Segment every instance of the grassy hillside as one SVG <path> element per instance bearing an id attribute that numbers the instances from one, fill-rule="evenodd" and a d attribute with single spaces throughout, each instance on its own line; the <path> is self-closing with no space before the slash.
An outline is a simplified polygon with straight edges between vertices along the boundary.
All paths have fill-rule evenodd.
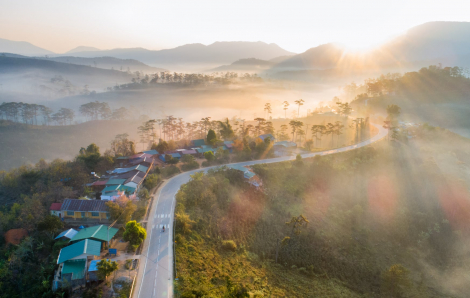
<path id="1" fill-rule="evenodd" d="M 257 190 L 247 185 L 239 174 L 230 170 L 210 173 L 204 176 L 197 175 L 177 194 L 176 223 L 176 258 L 179 281 L 177 287 L 183 297 L 234 297 L 234 292 L 255 294 L 259 297 L 400 297 L 466 297 L 470 283 L 469 271 L 470 211 L 469 175 L 470 154 L 464 150 L 470 145 L 470 141 L 445 130 L 424 126 L 417 129 L 415 138 L 404 144 L 383 142 L 374 146 L 346 153 L 300 161 L 255 166 L 254 170 L 263 181 L 263 189 Z M 308 225 L 301 221 L 300 214 L 308 220 Z M 292 226 L 295 218 L 298 225 Z M 274 263 L 278 253 L 278 264 Z"/>
<path id="2" fill-rule="evenodd" d="M 91 143 L 95 143 L 100 147 L 103 153 L 109 147 L 112 140 L 117 134 L 128 133 L 131 137 L 136 137 L 138 121 L 120 121 L 116 120 L 98 121 L 92 121 L 76 125 L 62 126 L 28 126 L 0 120 L 0 145 L 2 149 L 0 152 L 0 170 L 7 170 L 14 167 L 18 167 L 23 164 L 37 163 L 42 158 L 48 160 L 52 160 L 57 158 L 64 159 L 71 159 L 77 155 L 80 148 L 85 147 Z"/>

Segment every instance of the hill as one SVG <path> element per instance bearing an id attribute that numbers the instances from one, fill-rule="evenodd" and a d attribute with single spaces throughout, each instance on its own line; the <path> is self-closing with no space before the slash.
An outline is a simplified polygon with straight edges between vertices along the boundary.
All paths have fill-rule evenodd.
<path id="1" fill-rule="evenodd" d="M 149 66 L 139 61 L 132 59 L 122 59 L 111 57 L 97 57 L 89 58 L 69 56 L 63 56 L 59 57 L 51 57 L 46 60 L 50 61 L 54 61 L 58 62 L 89 66 L 104 69 L 111 69 L 116 70 L 127 71 L 128 70 L 132 72 L 139 71 L 146 73 L 153 73 L 157 72 L 166 71 L 166 69 L 154 67 Z"/>
<path id="2" fill-rule="evenodd" d="M 223 71 L 228 71 L 232 72 L 243 71 L 254 72 L 266 69 L 274 65 L 274 63 L 269 61 L 253 58 L 248 58 L 246 59 L 241 59 L 236 61 L 229 65 L 224 65 L 208 70 L 211 71 L 216 71 L 214 72 Z"/>
<path id="3" fill-rule="evenodd" d="M 0 144 L 2 148 L 0 151 L 0 170 L 6 170 L 26 164 L 36 164 L 42 157 L 46 160 L 51 161 L 58 158 L 67 160 L 72 159 L 77 155 L 79 149 L 92 143 L 96 143 L 103 152 L 110 147 L 110 143 L 117 134 L 128 133 L 131 138 L 136 138 L 137 126 L 141 123 L 138 121 L 125 121 L 113 120 L 93 121 L 75 125 L 61 126 L 31 126 L 0 120 Z"/>
<path id="4" fill-rule="evenodd" d="M 66 54 L 69 54 L 78 52 L 95 51 L 99 51 L 101 50 L 95 47 L 83 46 L 79 46 L 77 47 L 72 49 L 66 52 Z"/>
<path id="5" fill-rule="evenodd" d="M 1 91 L 20 92 L 31 92 L 34 94 L 39 94 L 38 89 L 49 90 L 49 85 L 58 79 L 61 81 L 68 81 L 68 85 L 75 85 L 82 86 L 87 85 L 91 89 L 96 89 L 101 90 L 106 87 L 115 85 L 117 83 L 122 83 L 129 82 L 132 77 L 130 74 L 116 70 L 103 69 L 92 67 L 32 58 L 18 58 L 8 57 L 0 55 L 0 77 L 3 86 Z"/>
<path id="6" fill-rule="evenodd" d="M 28 42 L 22 41 L 13 41 L 5 39 L 0 38 L 0 52 L 12 53 L 22 55 L 33 56 L 50 55 L 55 53 L 50 51 L 36 46 Z"/>
<path id="7" fill-rule="evenodd" d="M 77 57 L 87 57 L 108 56 L 125 59 L 134 59 L 150 65 L 158 65 L 167 68 L 177 67 L 181 68 L 185 65 L 217 65 L 224 64 L 248 57 L 266 60 L 285 55 L 289 55 L 294 54 L 281 48 L 275 44 L 269 44 L 262 42 L 216 42 L 210 45 L 196 44 L 189 44 L 170 49 L 158 50 L 154 51 L 141 48 L 117 49 L 101 51 L 90 51 L 73 53 Z"/>

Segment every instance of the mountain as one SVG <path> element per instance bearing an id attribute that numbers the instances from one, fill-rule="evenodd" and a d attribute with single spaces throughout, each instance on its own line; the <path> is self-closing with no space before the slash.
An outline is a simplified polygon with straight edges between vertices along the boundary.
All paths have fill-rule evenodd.
<path id="1" fill-rule="evenodd" d="M 252 57 L 258 59 L 266 60 L 285 55 L 292 55 L 293 53 L 287 51 L 274 44 L 269 44 L 262 42 L 216 42 L 210 45 L 196 44 L 189 44 L 170 49 L 160 50 L 154 51 L 141 48 L 118 49 L 99 51 L 74 52 L 74 56 L 83 57 L 88 57 L 109 56 L 124 59 L 134 59 L 150 65 L 156 65 L 167 68 L 183 68 L 189 65 L 211 65 L 216 66 L 222 64 L 227 64 L 248 57 Z"/>
<path id="2" fill-rule="evenodd" d="M 209 70 L 207 71 L 214 72 L 224 71 L 235 72 L 239 71 L 250 72 L 255 72 L 267 69 L 275 64 L 269 61 L 253 58 L 248 58 L 246 59 L 241 59 L 236 61 L 229 65 L 223 65 Z"/>
<path id="3" fill-rule="evenodd" d="M 50 57 L 46 59 L 49 61 L 54 61 L 64 63 L 68 63 L 73 64 L 90 66 L 99 68 L 104 69 L 112 69 L 126 71 L 128 70 L 132 72 L 139 71 L 146 73 L 153 73 L 157 72 L 166 71 L 165 69 L 161 68 L 152 67 L 145 64 L 139 61 L 132 59 L 122 59 L 111 57 L 99 57 L 89 58 L 69 56 L 61 56 L 59 57 Z"/>
<path id="4" fill-rule="evenodd" d="M 365 52 L 354 52 L 339 44 L 331 43 L 312 48 L 303 53 L 294 56 L 274 65 L 272 70 L 286 70 L 325 69 L 334 68 L 359 70 L 363 69 L 368 70 L 407 69 L 426 66 L 430 64 L 442 62 L 445 66 L 470 66 L 470 22 L 430 22 L 409 29 L 404 35 L 397 37 L 375 49 Z"/>
<path id="5" fill-rule="evenodd" d="M 0 52 L 10 53 L 29 56 L 37 56 L 50 55 L 54 53 L 45 49 L 36 46 L 28 42 L 20 41 L 13 41 L 5 39 L 0 39 Z"/>
<path id="6" fill-rule="evenodd" d="M 130 74 L 116 70 L 110 70 L 87 66 L 64 63 L 42 59 L 32 58 L 18 58 L 8 57 L 0 55 L 0 81 L 2 84 L 2 91 L 7 92 L 16 92 L 40 95 L 55 96 L 63 95 L 63 91 L 74 89 L 78 90 L 87 85 L 90 90 L 96 90 L 100 91 L 106 88 L 116 85 L 130 82 L 132 78 Z"/>
<path id="7" fill-rule="evenodd" d="M 75 48 L 70 50 L 67 52 L 65 53 L 68 54 L 80 52 L 95 51 L 99 51 L 101 50 L 95 47 L 83 46 L 79 46 Z"/>

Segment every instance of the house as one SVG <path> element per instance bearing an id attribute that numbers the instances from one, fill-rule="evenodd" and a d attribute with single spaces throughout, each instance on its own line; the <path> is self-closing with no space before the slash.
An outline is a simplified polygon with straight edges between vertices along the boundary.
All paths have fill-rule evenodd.
<path id="1" fill-rule="evenodd" d="M 227 151 L 228 149 L 230 153 L 233 153 L 233 146 L 234 142 L 232 141 L 224 141 L 224 144 L 227 149 Z"/>
<path id="2" fill-rule="evenodd" d="M 142 165 L 146 167 L 151 168 L 152 167 L 154 163 L 154 159 L 149 157 L 144 157 L 142 158 L 138 158 L 131 161 L 130 164 L 132 166 L 138 165 Z"/>
<path id="3" fill-rule="evenodd" d="M 92 260 L 89 265 L 88 270 L 88 280 L 93 281 L 97 281 L 99 280 L 98 275 L 98 269 L 97 265 L 100 260 Z"/>
<path id="4" fill-rule="evenodd" d="M 158 155 L 159 153 L 159 152 L 153 149 L 151 150 L 143 151 L 143 153 L 154 156 L 154 155 Z"/>
<path id="5" fill-rule="evenodd" d="M 142 165 L 137 165 L 126 168 L 117 168 L 111 171 L 106 171 L 110 174 L 120 174 L 129 172 L 135 170 L 142 171 L 140 172 L 147 173 L 149 169 L 149 168 Z"/>
<path id="6" fill-rule="evenodd" d="M 291 154 L 297 147 L 297 145 L 295 142 L 287 141 L 280 141 L 282 142 L 278 142 L 274 143 L 273 147 L 274 153 L 275 155 L 280 156 Z"/>
<path id="7" fill-rule="evenodd" d="M 119 185 L 123 184 L 126 180 L 127 179 L 109 179 L 106 184 L 106 187 L 111 186 Z"/>
<path id="8" fill-rule="evenodd" d="M 53 215 L 58 216 L 59 218 L 63 217 L 61 215 L 61 208 L 62 204 L 60 203 L 52 203 L 50 207 L 50 214 Z"/>
<path id="9" fill-rule="evenodd" d="M 266 140 L 264 139 L 270 138 L 271 142 L 274 142 L 276 140 L 274 136 L 271 134 L 264 134 L 259 136 L 258 135 L 258 140 L 260 140 L 264 142 Z"/>
<path id="10" fill-rule="evenodd" d="M 166 155 L 169 155 L 173 157 L 171 158 L 175 158 L 179 160 L 181 158 L 181 154 L 177 152 L 170 152 L 166 153 L 165 151 L 165 154 L 161 154 L 159 157 L 161 161 L 167 162 L 166 157 Z"/>
<path id="11" fill-rule="evenodd" d="M 128 163 L 129 159 L 129 157 L 127 156 L 121 156 L 116 158 L 115 163 L 117 166 L 118 164 L 120 168 L 121 167 L 126 164 Z"/>
<path id="12" fill-rule="evenodd" d="M 91 184 L 91 187 L 94 191 L 99 192 L 103 190 L 103 188 L 105 188 L 108 181 L 107 179 L 105 180 L 100 180 L 96 181 Z"/>
<path id="13" fill-rule="evenodd" d="M 187 149 L 180 151 L 180 153 L 182 156 L 189 155 L 195 156 L 199 153 L 194 149 Z"/>
<path id="14" fill-rule="evenodd" d="M 105 220 L 109 218 L 109 211 L 105 201 L 97 200 L 87 200 L 69 199 L 65 199 L 61 206 L 61 214 L 64 219 L 88 219 Z"/>
<path id="15" fill-rule="evenodd" d="M 200 147 L 204 145 L 205 145 L 205 140 L 203 139 L 195 139 L 197 140 L 192 140 L 190 141 L 192 146 L 195 147 Z"/>
<path id="16" fill-rule="evenodd" d="M 101 199 L 103 201 L 113 201 L 122 196 L 123 194 L 123 192 L 119 190 L 119 188 L 120 184 L 118 185 L 109 185 L 103 189 L 100 200 Z M 122 179 L 120 179 L 124 181 L 126 180 Z"/>
<path id="17" fill-rule="evenodd" d="M 60 264 L 72 260 L 77 260 L 93 258 L 93 256 L 100 256 L 101 249 L 101 242 L 89 239 L 85 239 L 80 241 L 79 241 L 63 248 L 61 250 L 58 257 L 57 264 Z"/>
<path id="18" fill-rule="evenodd" d="M 82 241 L 87 239 L 95 241 L 100 243 L 100 248 L 104 248 L 106 243 L 113 238 L 118 231 L 118 228 L 109 227 L 105 225 L 99 225 L 91 227 L 86 227 L 78 232 L 70 241 L 70 243 L 74 243 Z"/>
<path id="19" fill-rule="evenodd" d="M 84 284 L 85 282 L 87 265 L 87 261 L 94 259 L 95 256 L 100 256 L 100 250 L 101 242 L 92 240 L 86 239 L 68 246 L 61 249 L 57 262 L 59 265 L 60 278 L 56 275 L 53 282 L 53 290 L 65 284 L 71 287 Z"/>
<path id="20" fill-rule="evenodd" d="M 79 232 L 75 230 L 71 228 L 71 229 L 66 230 L 62 232 L 55 238 L 53 239 L 56 240 L 58 239 L 69 240 L 71 239 Z"/>
<path id="21" fill-rule="evenodd" d="M 242 171 L 244 175 L 244 178 L 248 180 L 249 183 L 257 187 L 259 187 L 262 183 L 261 184 L 261 179 L 254 173 L 247 168 L 243 166 L 239 165 L 230 165 L 227 167 L 229 167 L 236 170 Z"/>
<path id="22" fill-rule="evenodd" d="M 123 185 L 137 189 L 139 188 L 143 181 L 145 177 L 145 176 L 140 175 L 141 172 L 137 172 L 132 176 L 127 178 L 123 183 Z"/>

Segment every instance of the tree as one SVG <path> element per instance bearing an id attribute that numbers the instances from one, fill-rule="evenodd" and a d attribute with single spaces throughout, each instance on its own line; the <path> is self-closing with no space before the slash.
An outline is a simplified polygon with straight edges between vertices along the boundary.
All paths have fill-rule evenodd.
<path id="1" fill-rule="evenodd" d="M 272 112 L 272 108 L 270 103 L 266 103 L 265 106 L 264 110 L 266 113 L 266 119 L 269 119 L 269 116 Z"/>
<path id="2" fill-rule="evenodd" d="M 261 126 L 267 121 L 263 118 L 258 117 L 258 118 L 253 119 L 256 121 L 258 121 L 258 135 L 260 135 L 261 127 Z"/>
<path id="3" fill-rule="evenodd" d="M 131 245 L 135 248 L 137 248 L 146 238 L 147 234 L 145 229 L 138 223 L 134 220 L 126 223 L 125 227 L 125 231 L 123 235 L 123 239 L 126 241 L 129 241 Z"/>
<path id="4" fill-rule="evenodd" d="M 42 221 L 37 224 L 38 231 L 42 231 L 46 232 L 53 240 L 55 234 L 64 227 L 64 225 L 62 221 L 61 221 L 59 217 L 52 215 L 46 215 Z"/>
<path id="5" fill-rule="evenodd" d="M 214 131 L 215 130 L 210 129 L 207 134 L 206 140 L 208 144 L 212 145 L 213 147 L 217 142 L 217 137 Z"/>
<path id="6" fill-rule="evenodd" d="M 298 106 L 298 117 L 300 114 L 300 106 L 304 104 L 305 101 L 302 99 L 298 99 L 300 100 L 296 100 L 295 102 Z"/>
<path id="7" fill-rule="evenodd" d="M 235 136 L 233 129 L 227 117 L 226 120 L 222 122 L 223 121 L 219 121 L 220 131 L 219 130 L 221 137 L 225 140 L 231 140 L 236 137 Z"/>
<path id="8" fill-rule="evenodd" d="M 144 182 L 144 186 L 148 189 L 151 189 L 157 186 L 160 180 L 158 174 L 149 174 L 146 178 Z"/>
<path id="9" fill-rule="evenodd" d="M 215 160 L 215 156 L 213 152 L 212 151 L 208 151 L 204 153 L 204 156 L 205 158 L 209 163 Z"/>
<path id="10" fill-rule="evenodd" d="M 140 189 L 138 193 L 138 198 L 139 196 L 140 200 L 145 202 L 149 200 L 150 199 L 150 195 L 148 190 L 144 187 Z"/>
<path id="11" fill-rule="evenodd" d="M 284 101 L 283 104 L 283 109 L 285 112 L 285 119 L 287 119 L 286 112 L 288 108 L 289 104 L 287 101 Z"/>
<path id="12" fill-rule="evenodd" d="M 161 139 L 160 138 L 158 145 L 154 144 L 152 145 L 151 149 L 154 149 L 161 154 L 162 154 L 167 151 L 169 151 L 169 144 L 165 141 Z"/>
<path id="13" fill-rule="evenodd" d="M 119 268 L 118 264 L 116 261 L 112 261 L 107 259 L 102 259 L 101 261 L 97 262 L 98 276 L 101 279 L 107 279 L 108 275 L 109 276 Z"/>
<path id="14" fill-rule="evenodd" d="M 291 120 L 289 123 L 290 127 L 291 125 L 292 133 L 292 141 L 295 142 L 295 134 L 298 128 L 299 128 L 303 126 L 303 122 L 295 120 Z"/>

